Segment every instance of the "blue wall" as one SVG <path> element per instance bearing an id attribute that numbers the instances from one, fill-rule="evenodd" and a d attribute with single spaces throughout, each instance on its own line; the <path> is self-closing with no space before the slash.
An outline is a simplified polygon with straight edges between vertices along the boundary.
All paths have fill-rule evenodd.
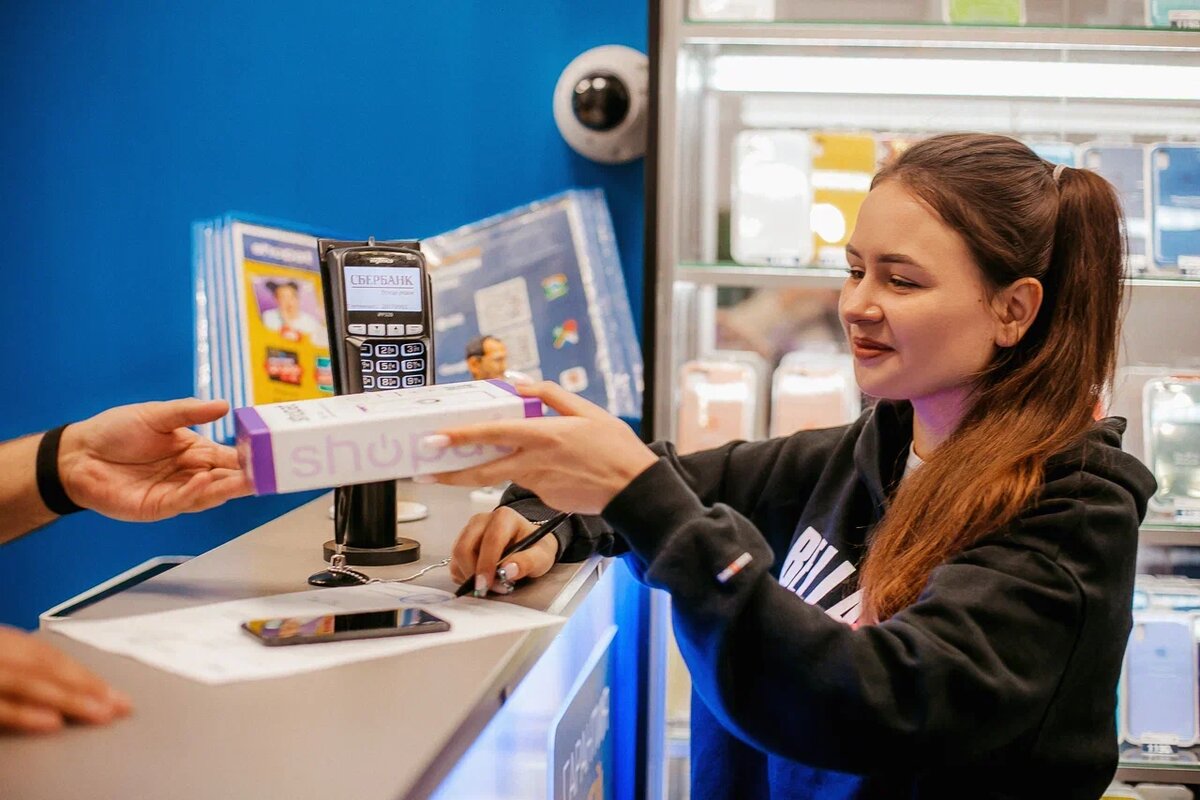
<path id="1" fill-rule="evenodd" d="M 0 241 L 5 249 L 0 309 L 8 387 L 0 417 L 0 440 L 88 416 L 113 404 L 190 395 L 192 367 L 189 223 L 234 208 L 361 236 L 427 236 L 572 186 L 603 186 L 612 209 L 635 316 L 641 311 L 642 164 L 606 168 L 585 161 L 566 148 L 552 121 L 551 92 L 562 67 L 588 47 L 616 42 L 646 51 L 646 0 L 481 2 L 239 2 L 173 3 L 112 1 L 7 4 L 0 32 L 0 211 Z M 313 496 L 241 499 L 214 511 L 151 525 L 122 524 L 84 512 L 0 549 L 0 622 L 33 627 L 37 612 L 155 554 L 203 552 Z M 336 111 L 354 108 L 352 118 L 338 122 Z"/>

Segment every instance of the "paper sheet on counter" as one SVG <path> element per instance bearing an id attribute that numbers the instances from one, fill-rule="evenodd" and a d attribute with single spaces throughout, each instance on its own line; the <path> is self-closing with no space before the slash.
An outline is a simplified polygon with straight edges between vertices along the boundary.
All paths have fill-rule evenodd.
<path id="1" fill-rule="evenodd" d="M 281 677 L 498 634 L 563 624 L 564 618 L 510 604 L 466 597 L 454 598 L 450 593 L 425 587 L 382 583 L 348 587 L 323 589 L 228 602 L 106 620 L 61 620 L 49 626 L 53 631 L 106 651 L 124 655 L 169 672 L 208 684 L 216 684 Z M 253 619 L 377 610 L 402 606 L 423 606 L 450 623 L 450 631 L 396 637 L 276 647 L 265 646 L 240 629 L 241 623 Z"/>

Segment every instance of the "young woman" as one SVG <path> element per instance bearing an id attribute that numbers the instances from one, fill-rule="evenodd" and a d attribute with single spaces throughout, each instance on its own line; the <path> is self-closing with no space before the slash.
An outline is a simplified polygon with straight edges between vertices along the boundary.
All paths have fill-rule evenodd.
<path id="1" fill-rule="evenodd" d="M 1137 532 L 1155 482 L 1142 464 L 1120 450 L 1121 419 L 1093 420 L 1118 347 L 1123 251 L 1118 203 L 1110 186 L 1091 172 L 1050 166 L 1018 141 L 994 135 L 935 136 L 916 145 L 876 176 L 847 249 L 850 270 L 838 304 L 863 392 L 882 399 L 854 424 L 678 457 L 669 443 L 646 448 L 620 421 L 550 383 L 528 388 L 562 416 L 461 428 L 433 438 L 438 444 L 499 443 L 514 451 L 489 465 L 437 477 L 443 483 L 482 485 L 508 478 L 529 490 L 510 491 L 508 507 L 471 519 L 456 545 L 452 567 L 458 579 L 474 574 L 485 592 L 497 565 L 511 578 L 539 576 L 559 558 L 629 551 L 645 582 L 672 594 L 675 632 L 693 678 L 693 796 L 701 798 L 1097 798 L 1117 765 L 1114 697 L 1128 632 Z M 501 548 L 549 514 L 546 506 L 593 515 L 509 564 L 496 565 Z"/>

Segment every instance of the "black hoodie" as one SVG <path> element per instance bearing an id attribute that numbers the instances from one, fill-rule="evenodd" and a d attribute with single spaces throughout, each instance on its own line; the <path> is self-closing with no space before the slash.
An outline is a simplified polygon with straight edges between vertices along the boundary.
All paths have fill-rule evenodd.
<path id="1" fill-rule="evenodd" d="M 850 426 L 719 448 L 682 457 L 669 445 L 653 445 L 661 458 L 614 498 L 599 517 L 578 519 L 558 536 L 563 560 L 632 551 L 631 564 L 646 584 L 670 592 L 677 641 L 692 676 L 692 793 L 694 798 L 1098 798 L 1111 780 L 1117 761 L 1115 722 L 1116 688 L 1130 622 L 1137 530 L 1156 484 L 1144 465 L 1119 449 L 1125 422 L 1112 418 L 1097 423 L 1080 443 L 1048 461 L 1043 486 L 1027 511 L 934 570 L 916 602 L 879 625 L 852 626 L 859 613 L 856 570 L 872 530 L 902 474 L 912 435 L 911 404 L 882 402 Z M 531 519 L 548 513 L 537 498 L 514 486 L 504 501 Z"/>

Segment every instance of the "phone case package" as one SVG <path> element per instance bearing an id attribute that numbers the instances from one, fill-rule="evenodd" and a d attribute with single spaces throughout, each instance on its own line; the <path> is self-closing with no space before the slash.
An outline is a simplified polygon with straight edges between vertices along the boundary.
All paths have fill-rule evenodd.
<path id="1" fill-rule="evenodd" d="M 755 21 L 769 21 L 775 18 L 775 0 L 690 0 L 688 7 L 689 18 L 694 20 Z"/>
<path id="2" fill-rule="evenodd" d="M 813 232 L 815 263 L 823 267 L 843 267 L 847 265 L 844 249 L 849 240 L 861 206 L 866 198 L 877 161 L 877 142 L 872 134 L 817 131 L 811 134 L 813 199 L 810 223 Z"/>
<path id="3" fill-rule="evenodd" d="M 1159 144 L 1151 149 L 1149 157 L 1151 181 L 1151 227 L 1153 239 L 1153 254 L 1155 266 L 1161 270 L 1177 272 L 1183 275 L 1200 276 L 1200 144 Z"/>
<path id="4" fill-rule="evenodd" d="M 1122 678 L 1122 739 L 1136 745 L 1158 744 L 1185 747 L 1195 744 L 1198 738 L 1200 699 L 1198 691 L 1197 651 L 1193 615 L 1150 610 L 1136 614 L 1126 653 Z"/>
<path id="5" fill-rule="evenodd" d="M 861 395 L 854 378 L 852 358 L 846 354 L 816 353 L 795 351 L 784 356 L 773 377 L 771 414 L 769 435 L 773 437 L 789 435 L 798 431 L 838 426 L 850 423 L 861 413 Z"/>
<path id="6" fill-rule="evenodd" d="M 760 386 L 761 378 L 754 366 L 744 361 L 704 359 L 685 362 L 680 371 L 678 427 L 676 441 L 678 451 L 684 454 L 717 447 L 730 441 L 756 438 L 759 426 Z"/>
<path id="7" fill-rule="evenodd" d="M 1127 245 L 1127 270 L 1132 274 L 1144 272 L 1148 266 L 1149 223 L 1146 217 L 1146 148 L 1139 144 L 1111 144 L 1096 142 L 1083 145 L 1080 158 L 1083 167 L 1099 174 L 1111 183 L 1117 191 L 1123 212 Z"/>
<path id="8" fill-rule="evenodd" d="M 1107 393 L 1103 415 L 1125 418 L 1127 425 L 1122 441 L 1123 449 L 1146 463 L 1146 444 L 1145 435 L 1146 423 L 1144 403 L 1145 386 L 1152 381 L 1176 378 L 1200 378 L 1200 369 L 1157 365 L 1135 365 L 1117 369 L 1110 389 Z"/>
<path id="9" fill-rule="evenodd" d="M 1077 155 L 1075 146 L 1069 142 L 1053 140 L 1032 140 L 1025 143 L 1036 154 L 1043 159 L 1052 163 L 1074 168 L 1077 164 Z"/>
<path id="10" fill-rule="evenodd" d="M 1185 30 L 1200 30 L 1200 0 L 1146 0 L 1146 23 L 1147 27 L 1180 29 Z"/>
<path id="11" fill-rule="evenodd" d="M 943 20 L 955 24 L 992 24 L 1021 25 L 1025 24 L 1026 12 L 1024 0 L 943 0 Z"/>
<path id="12" fill-rule="evenodd" d="M 808 133 L 790 130 L 747 130 L 739 133 L 735 140 L 731 202 L 731 249 L 734 260 L 745 264 L 806 266 L 812 262 L 813 242 L 810 224 L 812 193 L 810 184 L 811 148 Z"/>
<path id="13" fill-rule="evenodd" d="M 1179 524 L 1200 525 L 1200 378 L 1171 377 L 1148 381 L 1143 388 L 1143 420 L 1146 461 L 1158 484 L 1158 489 L 1151 501 L 1153 510 L 1170 515 L 1173 522 Z"/>
<path id="14" fill-rule="evenodd" d="M 499 447 L 474 445 L 439 449 L 422 445 L 423 438 L 441 430 L 481 422 L 542 416 L 541 401 L 519 396 L 510 384 L 494 380 L 379 391 L 241 408 L 235 411 L 237 449 L 241 464 L 248 472 L 258 496 L 409 477 L 416 475 L 457 470 L 495 460 L 507 452 Z"/>

